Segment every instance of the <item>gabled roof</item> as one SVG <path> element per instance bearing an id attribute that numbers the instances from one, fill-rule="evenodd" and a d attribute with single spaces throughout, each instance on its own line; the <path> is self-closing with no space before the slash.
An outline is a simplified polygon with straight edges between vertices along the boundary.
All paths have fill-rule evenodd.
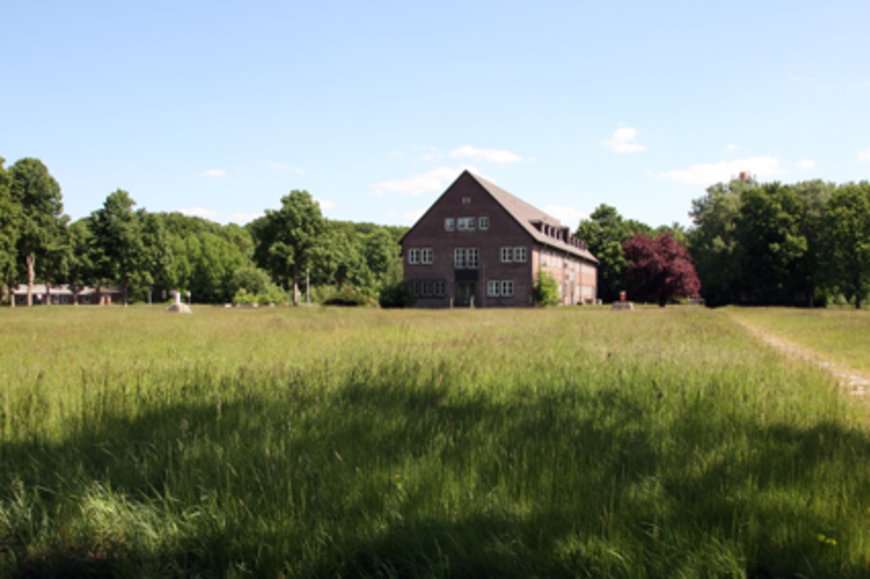
<path id="1" fill-rule="evenodd" d="M 579 256 L 597 263 L 597 259 L 585 247 L 579 247 L 546 233 L 544 226 L 557 230 L 566 229 L 559 220 L 542 211 L 484 179 L 471 173 L 466 170 L 466 172 L 500 204 L 535 240 L 542 244 Z"/>
<path id="2" fill-rule="evenodd" d="M 554 232 L 567 230 L 559 220 L 540 210 L 502 189 L 496 185 L 470 172 L 466 169 L 445 191 L 413 226 L 400 238 L 400 243 L 414 230 L 419 223 L 425 219 L 429 212 L 452 187 L 465 176 L 471 179 L 486 192 L 537 242 L 597 263 L 599 261 L 584 246 L 580 247 L 553 235 L 547 234 L 547 230 Z M 567 237 L 572 238 L 571 234 L 567 231 Z"/>

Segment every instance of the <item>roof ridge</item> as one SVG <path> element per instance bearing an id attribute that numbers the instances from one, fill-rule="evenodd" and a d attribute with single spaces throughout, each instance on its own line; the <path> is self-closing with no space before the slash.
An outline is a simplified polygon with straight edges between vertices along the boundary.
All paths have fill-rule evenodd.
<path id="1" fill-rule="evenodd" d="M 546 212 L 502 188 L 481 176 L 466 170 L 474 178 L 491 193 L 499 197 L 505 197 L 511 201 L 530 209 L 553 222 L 563 226 L 560 220 Z M 510 210 L 509 206 L 504 208 Z M 522 216 L 515 216 L 519 218 Z"/>

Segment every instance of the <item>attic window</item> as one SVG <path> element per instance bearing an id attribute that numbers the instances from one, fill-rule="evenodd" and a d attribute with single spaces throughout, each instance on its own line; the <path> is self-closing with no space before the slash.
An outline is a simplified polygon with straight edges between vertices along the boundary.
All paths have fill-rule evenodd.
<path id="1" fill-rule="evenodd" d="M 465 205 L 470 205 L 471 203 L 471 197 L 469 196 L 466 196 L 462 197 L 462 204 Z"/>

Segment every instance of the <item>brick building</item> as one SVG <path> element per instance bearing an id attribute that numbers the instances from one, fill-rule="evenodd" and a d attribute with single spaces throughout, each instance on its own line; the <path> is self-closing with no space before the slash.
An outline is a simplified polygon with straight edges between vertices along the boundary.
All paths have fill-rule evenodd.
<path id="1" fill-rule="evenodd" d="M 529 306 L 533 304 L 532 293 L 540 272 L 547 272 L 557 281 L 562 305 L 592 303 L 596 296 L 597 261 L 583 242 L 557 220 L 480 177 L 465 170 L 401 239 L 404 262 L 404 280 L 416 297 L 416 305 L 422 307 L 476 306 L 480 307 Z"/>

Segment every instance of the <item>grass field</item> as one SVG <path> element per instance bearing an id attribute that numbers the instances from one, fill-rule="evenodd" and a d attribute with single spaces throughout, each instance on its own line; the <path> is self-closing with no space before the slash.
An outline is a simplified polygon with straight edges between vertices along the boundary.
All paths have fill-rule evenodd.
<path id="1" fill-rule="evenodd" d="M 776 308 L 734 308 L 729 312 L 740 318 L 765 328 L 791 341 L 811 349 L 840 364 L 870 376 L 870 310 L 855 310 L 851 308 L 833 308 L 821 310 Z"/>
<path id="2" fill-rule="evenodd" d="M 870 430 L 827 375 L 760 346 L 724 312 L 690 308 L 644 309 L 630 313 L 576 308 L 509 311 L 403 311 L 300 309 L 233 310 L 198 308 L 193 316 L 170 316 L 155 308 L 49 308 L 0 310 L 0 576 L 166 576 L 759 577 L 868 577 L 870 565 Z"/>

